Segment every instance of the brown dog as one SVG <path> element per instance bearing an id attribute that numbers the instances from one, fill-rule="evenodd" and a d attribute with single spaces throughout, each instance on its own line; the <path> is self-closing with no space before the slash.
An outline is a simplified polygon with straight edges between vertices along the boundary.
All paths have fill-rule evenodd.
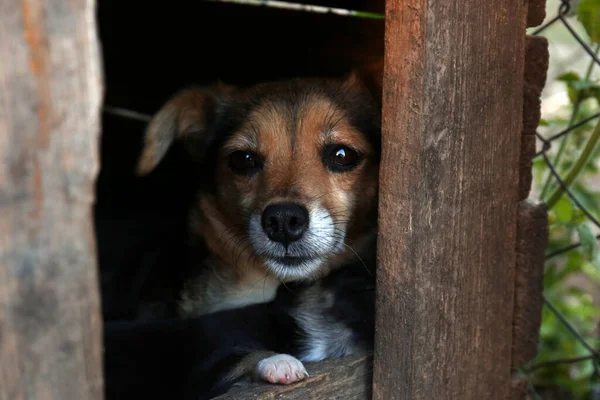
<path id="1" fill-rule="evenodd" d="M 209 256 L 199 261 L 205 268 L 201 276 L 186 283 L 181 293 L 178 313 L 183 318 L 270 301 L 281 283 L 319 279 L 347 263 L 361 258 L 376 236 L 376 215 L 380 130 L 380 93 L 356 72 L 342 79 L 300 79 L 260 84 L 246 89 L 223 85 L 183 90 L 170 99 L 155 116 L 148 127 L 138 172 L 145 175 L 157 166 L 174 143 L 183 144 L 195 157 L 207 180 L 190 215 L 191 236 L 202 240 L 209 249 Z M 300 362 L 291 356 L 277 355 L 270 358 L 255 354 L 247 357 L 248 363 L 242 363 L 241 370 L 257 369 L 260 376 L 269 381 L 287 383 L 303 378 L 306 371 Z M 305 360 L 316 360 L 327 356 L 327 345 L 316 332 L 308 343 Z M 300 318 L 304 324 L 311 324 L 310 311 L 306 308 Z M 305 331 L 318 332 L 317 327 L 304 326 Z"/>

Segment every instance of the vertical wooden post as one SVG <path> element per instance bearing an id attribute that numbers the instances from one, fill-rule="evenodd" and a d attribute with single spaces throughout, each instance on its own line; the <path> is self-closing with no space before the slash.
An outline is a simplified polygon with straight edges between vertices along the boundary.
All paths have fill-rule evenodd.
<path id="1" fill-rule="evenodd" d="M 516 248 L 516 232 L 523 95 L 523 68 L 527 3 L 520 0 L 501 0 L 486 2 L 475 0 L 388 0 L 386 8 L 386 45 L 383 99 L 383 149 L 380 179 L 380 201 L 377 287 L 376 346 L 374 365 L 373 399 L 381 400 L 404 399 L 504 399 L 510 396 L 512 331 Z"/>
<path id="2" fill-rule="evenodd" d="M 24 0 L 0 2 L 0 177 L 0 400 L 22 399 L 93 400 L 102 399 L 101 340 L 100 305 L 97 284 L 96 256 L 92 225 L 92 207 L 98 163 L 99 114 L 102 91 L 99 51 L 96 33 L 94 0 Z"/>

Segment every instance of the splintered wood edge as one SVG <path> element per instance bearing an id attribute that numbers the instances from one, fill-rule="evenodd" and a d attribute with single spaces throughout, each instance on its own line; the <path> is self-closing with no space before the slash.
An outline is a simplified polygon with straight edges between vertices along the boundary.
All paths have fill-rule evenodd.
<path id="1" fill-rule="evenodd" d="M 529 27 L 533 27 L 538 26 L 542 24 L 546 16 L 546 12 L 545 8 L 546 6 L 546 0 L 528 0 L 527 25 Z"/>
<path id="2" fill-rule="evenodd" d="M 517 239 L 517 254 L 515 276 L 515 292 L 513 322 L 512 367 L 517 368 L 530 361 L 537 355 L 543 303 L 543 282 L 545 255 L 548 239 L 547 207 L 545 203 L 526 200 L 519 203 Z M 525 399 L 527 387 L 527 381 L 523 376 L 515 375 L 511 384 L 511 399 Z"/>
<path id="3" fill-rule="evenodd" d="M 532 181 L 532 163 L 536 150 L 536 132 L 539 125 L 541 114 L 541 95 L 546 83 L 549 58 L 547 39 L 543 37 L 526 36 L 526 46 L 523 91 L 523 122 L 521 142 L 521 153 L 519 165 L 520 170 L 519 185 L 519 200 L 524 200 L 528 198 L 530 192 Z"/>
<path id="4" fill-rule="evenodd" d="M 543 303 L 543 283 L 545 252 L 548 242 L 547 207 L 545 203 L 528 200 L 519 203 L 517 239 L 516 247 L 517 251 L 515 282 L 515 292 L 513 330 L 512 359 L 512 367 L 516 368 L 531 360 L 536 356 Z"/>
<path id="5" fill-rule="evenodd" d="M 335 359 L 329 359 L 319 362 L 305 363 L 305 367 L 310 375 L 306 380 L 290 385 L 278 385 L 266 383 L 251 382 L 244 382 L 237 385 L 228 392 L 215 398 L 215 400 L 227 400 L 244 399 L 263 400 L 281 398 L 292 400 L 298 400 L 313 399 L 317 400 L 342 399 L 348 399 L 366 400 L 371 398 L 372 363 L 372 355 L 361 354 Z"/>

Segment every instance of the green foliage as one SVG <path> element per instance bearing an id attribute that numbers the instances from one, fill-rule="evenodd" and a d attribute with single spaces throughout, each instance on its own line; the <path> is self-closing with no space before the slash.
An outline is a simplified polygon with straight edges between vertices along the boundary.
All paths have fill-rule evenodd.
<path id="1" fill-rule="evenodd" d="M 572 250 L 557 255 L 547 260 L 544 279 L 544 295 L 585 339 L 593 348 L 600 349 L 600 310 L 594 303 L 592 294 L 600 289 L 600 246 L 596 237 L 598 231 L 584 213 L 576 207 L 567 195 L 563 194 L 552 203 L 549 213 L 550 238 L 547 255 L 578 242 L 582 245 Z M 600 145 L 585 154 L 584 150 L 600 120 L 594 119 L 553 143 L 549 157 L 562 177 L 570 175 L 575 177 L 568 187 L 580 202 L 596 219 L 600 219 L 600 192 L 592 188 L 589 179 L 599 174 L 598 167 L 600 159 Z M 564 86 L 570 102 L 568 109 L 569 119 L 562 116 L 548 116 L 540 122 L 540 127 L 553 132 L 560 131 L 600 112 L 600 82 L 591 78 L 594 65 L 590 66 L 584 74 L 574 71 L 568 71 L 557 78 Z M 600 364 L 597 360 L 590 359 L 579 362 L 551 364 L 535 370 L 530 375 L 533 384 L 541 386 L 560 385 L 572 391 L 577 400 L 591 400 L 593 393 L 600 390 Z M 588 357 L 591 353 L 565 326 L 559 317 L 546 306 L 542 314 L 539 354 L 532 364 L 544 363 L 551 360 Z M 587 33 L 592 44 L 600 44 L 600 0 L 580 0 L 575 13 Z M 534 186 L 544 201 L 548 201 L 558 186 L 541 156 L 533 162 Z"/>
<path id="2" fill-rule="evenodd" d="M 589 224 L 585 223 L 577 225 L 576 229 L 578 234 L 579 240 L 582 245 L 582 250 L 586 259 L 588 259 L 595 268 L 599 268 L 599 259 L 600 251 L 599 251 L 595 235 L 593 234 Z"/>
<path id="3" fill-rule="evenodd" d="M 600 85 L 595 82 L 581 78 L 576 72 L 567 72 L 556 79 L 565 82 L 566 81 L 569 98 L 572 103 L 586 100 L 590 98 L 600 99 Z"/>
<path id="4" fill-rule="evenodd" d="M 578 18 L 581 23 L 590 37 L 591 41 L 595 43 L 600 43 L 600 0 L 582 0 L 578 2 L 576 13 Z"/>

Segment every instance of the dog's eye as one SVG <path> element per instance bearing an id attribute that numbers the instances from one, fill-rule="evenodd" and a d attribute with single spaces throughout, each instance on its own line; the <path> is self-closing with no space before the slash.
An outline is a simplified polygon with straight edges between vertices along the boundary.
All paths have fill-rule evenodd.
<path id="1" fill-rule="evenodd" d="M 357 151 L 347 146 L 341 145 L 328 145 L 324 150 L 324 165 L 333 172 L 339 173 L 349 171 L 358 165 L 362 159 L 362 155 Z"/>
<path id="2" fill-rule="evenodd" d="M 236 173 L 243 175 L 253 175 L 259 171 L 262 167 L 262 162 L 259 156 L 250 152 L 242 151 L 236 151 L 231 153 L 229 157 L 229 165 L 232 170 Z"/>

